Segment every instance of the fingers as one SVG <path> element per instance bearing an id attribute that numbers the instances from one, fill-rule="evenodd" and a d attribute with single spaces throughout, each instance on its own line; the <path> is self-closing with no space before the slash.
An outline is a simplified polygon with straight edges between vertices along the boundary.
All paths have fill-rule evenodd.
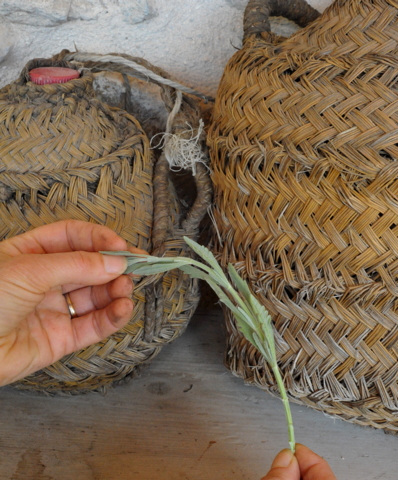
<path id="1" fill-rule="evenodd" d="M 98 253 L 79 251 L 78 252 L 62 253 L 58 253 L 43 255 L 20 255 L 6 262 L 2 267 L 7 268 L 10 273 L 9 277 L 15 284 L 19 284 L 26 287 L 28 291 L 40 293 L 61 285 L 72 284 L 83 286 L 105 284 L 112 280 L 123 273 L 127 267 L 127 261 L 125 257 L 121 256 L 102 255 Z"/>
<path id="2" fill-rule="evenodd" d="M 327 462 L 322 458 L 303 445 L 296 443 L 295 457 L 290 450 L 283 450 L 276 456 L 269 472 L 262 480 L 335 480 L 336 478 Z"/>
<path id="3" fill-rule="evenodd" d="M 113 231 L 106 227 L 92 223 L 74 220 L 67 220 L 43 226 L 4 241 L 0 245 L 0 251 L 13 256 L 26 253 L 46 253 L 67 252 L 83 250 L 91 252 L 105 250 L 127 250 L 127 243 Z"/>
<path id="4" fill-rule="evenodd" d="M 126 325 L 131 318 L 133 310 L 133 301 L 127 298 L 119 298 L 114 301 L 103 309 L 95 311 L 83 316 L 73 319 L 72 324 L 74 343 L 66 354 L 81 349 L 98 342 L 111 335 Z"/>
<path id="5" fill-rule="evenodd" d="M 327 462 L 324 459 L 313 452 L 305 446 L 300 444 L 296 444 L 296 456 L 300 469 L 301 474 L 303 480 L 336 480 L 336 478 Z"/>
<path id="6" fill-rule="evenodd" d="M 270 470 L 266 476 L 261 480 L 300 480 L 300 472 L 298 464 L 296 458 L 290 450 L 286 449 L 280 452 L 275 458 L 273 462 Z"/>
<path id="7" fill-rule="evenodd" d="M 72 252 L 40 255 L 19 255 L 4 262 L 0 263 L 0 294 L 2 301 L 2 314 L 8 316 L 9 321 L 4 324 L 0 324 L 0 335 L 5 335 L 15 328 L 43 299 L 46 293 L 65 284 L 72 284 L 80 286 L 98 285 L 105 284 L 113 280 L 123 273 L 128 265 L 125 257 L 105 255 L 89 252 Z"/>
<path id="8" fill-rule="evenodd" d="M 29 328 L 25 321 L 19 330 L 8 338 L 4 337 L 6 342 L 0 350 L 0 386 L 13 382 L 40 369 L 52 364 L 64 356 L 98 342 L 113 334 L 127 324 L 132 317 L 133 303 L 129 298 L 121 298 L 114 301 L 105 308 L 71 320 L 64 303 L 59 304 L 60 291 L 48 292 L 50 304 L 38 309 L 29 316 Z"/>
<path id="9" fill-rule="evenodd" d="M 119 298 L 130 297 L 133 291 L 133 282 L 127 275 L 123 275 L 104 285 L 92 286 L 86 287 L 71 291 L 69 295 L 78 316 L 82 316 L 95 310 L 104 308 L 113 301 Z"/>

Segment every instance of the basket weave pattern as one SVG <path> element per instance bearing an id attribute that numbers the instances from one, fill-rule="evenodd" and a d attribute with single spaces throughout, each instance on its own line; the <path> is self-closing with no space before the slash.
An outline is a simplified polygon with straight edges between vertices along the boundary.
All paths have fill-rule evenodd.
<path id="1" fill-rule="evenodd" d="M 112 110 L 96 99 L 92 86 L 92 75 L 86 74 L 80 78 L 64 84 L 36 85 L 31 83 L 23 85 L 12 84 L 4 89 L 0 96 L 0 194 L 2 218 L 0 233 L 1 238 L 6 238 L 35 227 L 62 219 L 73 218 L 86 221 L 94 220 L 115 230 L 131 243 L 146 250 L 150 248 L 153 203 L 152 198 L 152 162 L 148 161 L 149 155 L 148 140 L 133 116 L 122 111 Z"/>
<path id="2" fill-rule="evenodd" d="M 246 36 L 244 47 L 229 62 L 220 85 L 209 140 L 211 150 L 216 199 L 215 215 L 220 238 L 216 248 L 224 266 L 232 262 L 267 308 L 274 320 L 279 361 L 291 398 L 301 403 L 353 422 L 398 431 L 398 179 L 398 91 L 396 84 L 398 73 L 398 20 L 396 3 L 387 1 L 356 0 L 335 2 L 321 17 L 286 41 L 267 32 L 253 31 L 245 25 Z M 275 381 L 259 353 L 243 339 L 230 315 L 226 311 L 228 334 L 227 362 L 232 371 L 264 389 L 277 393 Z"/>
<path id="3" fill-rule="evenodd" d="M 157 255 L 191 255 L 182 237 L 186 235 L 197 239 L 199 223 L 210 201 L 211 189 L 206 168 L 199 168 L 196 180 L 197 196 L 186 218 L 183 214 L 179 197 L 169 177 L 169 166 L 163 155 L 156 159 L 150 150 L 148 138 L 134 116 L 122 110 L 109 107 L 98 100 L 92 87 L 92 74 L 85 68 L 81 77 L 64 84 L 34 85 L 27 81 L 29 69 L 50 65 L 77 68 L 83 66 L 63 61 L 66 51 L 48 60 L 33 60 L 26 67 L 18 80 L 0 91 L 0 238 L 8 238 L 38 226 L 65 219 L 77 219 L 105 225 L 115 231 L 131 244 Z M 177 270 L 166 274 L 143 278 L 136 284 L 134 294 L 135 307 L 132 318 L 128 325 L 104 341 L 67 356 L 54 364 L 14 384 L 18 389 L 31 389 L 49 393 L 76 393 L 101 389 L 134 375 L 160 351 L 163 345 L 177 338 L 185 329 L 199 301 L 198 283 Z M 182 111 L 191 110 L 190 101 L 183 101 Z M 172 103 L 173 93 L 169 88 L 164 96 Z M 178 128 L 178 118 L 173 128 Z"/>

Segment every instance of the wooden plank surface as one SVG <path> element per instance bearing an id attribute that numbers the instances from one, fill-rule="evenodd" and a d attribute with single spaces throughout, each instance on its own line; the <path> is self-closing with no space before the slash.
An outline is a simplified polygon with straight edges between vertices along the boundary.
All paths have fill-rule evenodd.
<path id="1" fill-rule="evenodd" d="M 0 390 L 0 480 L 110 480 L 114 479 L 171 480 L 259 480 L 266 472 L 275 454 L 288 444 L 281 402 L 256 388 L 245 386 L 241 380 L 232 376 L 223 364 L 224 342 L 221 310 L 196 314 L 185 334 L 171 345 L 166 347 L 139 379 L 113 389 L 104 396 L 93 394 L 80 396 L 51 398 L 19 392 L 7 387 Z M 364 428 L 327 417 L 320 413 L 297 405 L 292 406 L 297 439 L 328 459 L 339 480 L 397 480 L 398 438 L 369 428 Z"/>

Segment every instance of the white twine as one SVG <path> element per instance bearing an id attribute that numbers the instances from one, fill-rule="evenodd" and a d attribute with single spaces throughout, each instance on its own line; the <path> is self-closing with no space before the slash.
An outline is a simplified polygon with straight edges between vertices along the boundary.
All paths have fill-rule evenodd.
<path id="1" fill-rule="evenodd" d="M 204 99 L 206 102 L 209 101 L 213 102 L 214 98 L 203 94 L 195 90 L 185 86 L 179 83 L 163 77 L 157 74 L 143 66 L 133 61 L 117 55 L 100 55 L 89 53 L 84 53 L 76 52 L 70 54 L 65 57 L 65 61 L 78 61 L 76 62 L 96 61 L 105 63 L 109 62 L 122 64 L 131 68 L 137 72 L 157 82 L 171 87 L 175 89 Z"/>
<path id="2" fill-rule="evenodd" d="M 183 169 L 188 169 L 192 171 L 192 175 L 196 176 L 196 164 L 201 163 L 209 169 L 206 163 L 206 157 L 200 145 L 200 138 L 204 128 L 204 123 L 202 119 L 200 119 L 196 135 L 192 126 L 187 123 L 188 129 L 183 131 L 179 134 L 161 133 L 154 135 L 151 140 L 151 146 L 153 141 L 157 136 L 161 136 L 160 142 L 151 148 L 162 148 L 168 162 L 172 171 L 180 171 Z M 187 134 L 190 134 L 190 138 L 182 138 L 182 136 Z"/>
<path id="3" fill-rule="evenodd" d="M 171 131 L 174 120 L 181 107 L 182 101 L 182 91 L 176 90 L 176 100 L 173 108 L 168 117 L 165 132 L 154 135 L 151 140 L 151 145 L 157 136 L 161 137 L 159 143 L 151 148 L 162 148 L 166 158 L 172 171 L 180 171 L 183 169 L 188 169 L 192 171 L 192 175 L 196 176 L 196 164 L 201 163 L 209 169 L 206 163 L 206 157 L 200 145 L 200 139 L 204 129 L 204 123 L 202 119 L 199 120 L 199 124 L 196 135 L 192 126 L 187 123 L 188 129 L 180 132 L 177 134 L 172 134 Z M 191 138 L 182 138 L 188 134 Z"/>

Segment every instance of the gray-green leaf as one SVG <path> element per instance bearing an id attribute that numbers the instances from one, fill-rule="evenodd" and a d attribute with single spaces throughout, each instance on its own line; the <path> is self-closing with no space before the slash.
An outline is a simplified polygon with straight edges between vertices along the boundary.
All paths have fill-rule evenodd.
<path id="1" fill-rule="evenodd" d="M 165 272 L 178 268 L 173 264 L 168 263 L 166 264 L 153 264 L 137 263 L 130 266 L 126 269 L 125 273 L 134 273 L 138 275 L 151 275 Z"/>
<path id="2" fill-rule="evenodd" d="M 229 263 L 228 266 L 228 272 L 233 282 L 245 299 L 248 301 L 252 295 L 252 294 L 247 284 L 239 275 L 233 265 Z"/>
<path id="3" fill-rule="evenodd" d="M 200 245 L 196 242 L 188 237 L 184 236 L 184 240 L 196 254 L 200 256 L 204 260 L 220 275 L 224 276 L 223 270 L 222 270 L 217 261 L 211 252 L 207 248 Z"/>

